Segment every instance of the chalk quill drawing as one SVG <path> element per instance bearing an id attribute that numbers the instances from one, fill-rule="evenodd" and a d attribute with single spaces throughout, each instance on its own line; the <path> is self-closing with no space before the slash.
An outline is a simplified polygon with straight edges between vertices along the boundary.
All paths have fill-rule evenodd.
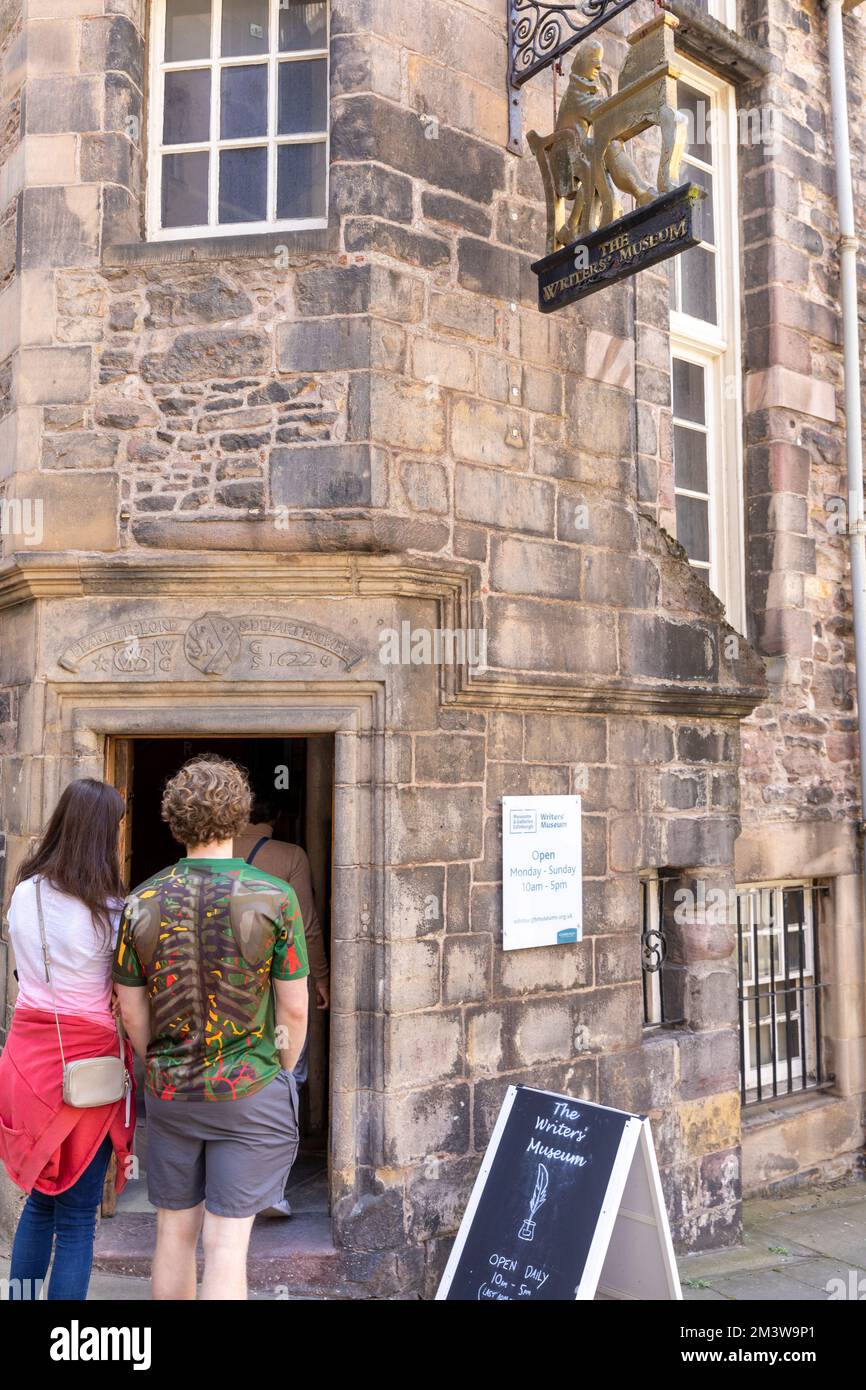
<path id="1" fill-rule="evenodd" d="M 533 1241 L 535 1232 L 535 1215 L 546 1200 L 549 1176 L 546 1168 L 543 1164 L 539 1164 L 535 1186 L 530 1203 L 528 1216 L 524 1219 L 518 1232 L 518 1237 L 525 1241 Z"/>

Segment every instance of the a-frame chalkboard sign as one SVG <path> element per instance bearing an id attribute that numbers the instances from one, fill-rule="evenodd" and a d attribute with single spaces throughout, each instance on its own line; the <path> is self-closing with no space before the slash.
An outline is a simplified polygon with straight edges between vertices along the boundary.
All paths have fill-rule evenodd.
<path id="1" fill-rule="evenodd" d="M 438 1291 L 436 1300 L 485 1301 L 626 1299 L 677 1300 L 682 1297 L 648 1118 L 559 1094 L 511 1085 L 506 1095 Z"/>

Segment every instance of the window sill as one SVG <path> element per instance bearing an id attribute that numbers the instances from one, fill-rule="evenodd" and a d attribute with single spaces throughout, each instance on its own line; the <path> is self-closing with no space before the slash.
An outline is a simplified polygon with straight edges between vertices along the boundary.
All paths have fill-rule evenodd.
<path id="1" fill-rule="evenodd" d="M 269 259 L 281 254 L 291 257 L 334 252 L 339 249 L 339 233 L 336 227 L 298 231 L 288 231 L 143 242 L 109 244 L 103 249 L 102 265 L 119 267 L 249 258 L 254 259 Z"/>
<path id="2" fill-rule="evenodd" d="M 786 1118 L 803 1110 L 819 1109 L 837 1101 L 839 1097 L 833 1090 L 834 1082 L 827 1080 L 818 1086 L 814 1085 L 787 1095 L 775 1097 L 765 1097 L 760 1101 L 747 1099 L 741 1110 L 743 1127 L 752 1129 L 777 1123 Z"/>
<path id="3" fill-rule="evenodd" d="M 706 13 L 690 0 L 665 0 L 664 8 L 674 14 L 680 22 L 676 34 L 676 46 L 692 57 L 735 83 L 759 80 L 775 70 L 778 65 L 776 60 L 760 48 Z"/>

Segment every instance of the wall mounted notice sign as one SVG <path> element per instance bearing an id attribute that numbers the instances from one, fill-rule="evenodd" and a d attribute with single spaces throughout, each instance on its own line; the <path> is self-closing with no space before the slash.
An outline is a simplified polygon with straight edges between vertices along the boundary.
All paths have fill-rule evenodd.
<path id="1" fill-rule="evenodd" d="M 548 796 L 524 797 L 504 796 L 503 804 L 503 949 L 508 950 L 577 942 L 582 937 L 581 800 L 579 796 Z"/>
<path id="2" fill-rule="evenodd" d="M 679 1300 L 682 1296 L 648 1119 L 563 1095 L 512 1085 L 507 1092 L 436 1297 L 448 1301 L 592 1300 L 597 1297 L 609 1299 Z"/>

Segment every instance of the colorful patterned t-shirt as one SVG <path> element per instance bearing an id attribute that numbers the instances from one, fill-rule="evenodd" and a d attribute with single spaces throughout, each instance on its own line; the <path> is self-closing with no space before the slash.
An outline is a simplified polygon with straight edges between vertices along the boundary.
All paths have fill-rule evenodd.
<path id="1" fill-rule="evenodd" d="M 124 907 L 112 974 L 118 984 L 148 987 L 152 1024 L 146 1064 L 146 1089 L 164 1099 L 215 1101 L 237 1099 L 261 1088 L 279 1071 L 271 980 L 296 980 L 308 975 L 306 944 L 296 896 L 291 886 L 237 859 L 186 858 L 150 878 L 130 895 Z"/>

